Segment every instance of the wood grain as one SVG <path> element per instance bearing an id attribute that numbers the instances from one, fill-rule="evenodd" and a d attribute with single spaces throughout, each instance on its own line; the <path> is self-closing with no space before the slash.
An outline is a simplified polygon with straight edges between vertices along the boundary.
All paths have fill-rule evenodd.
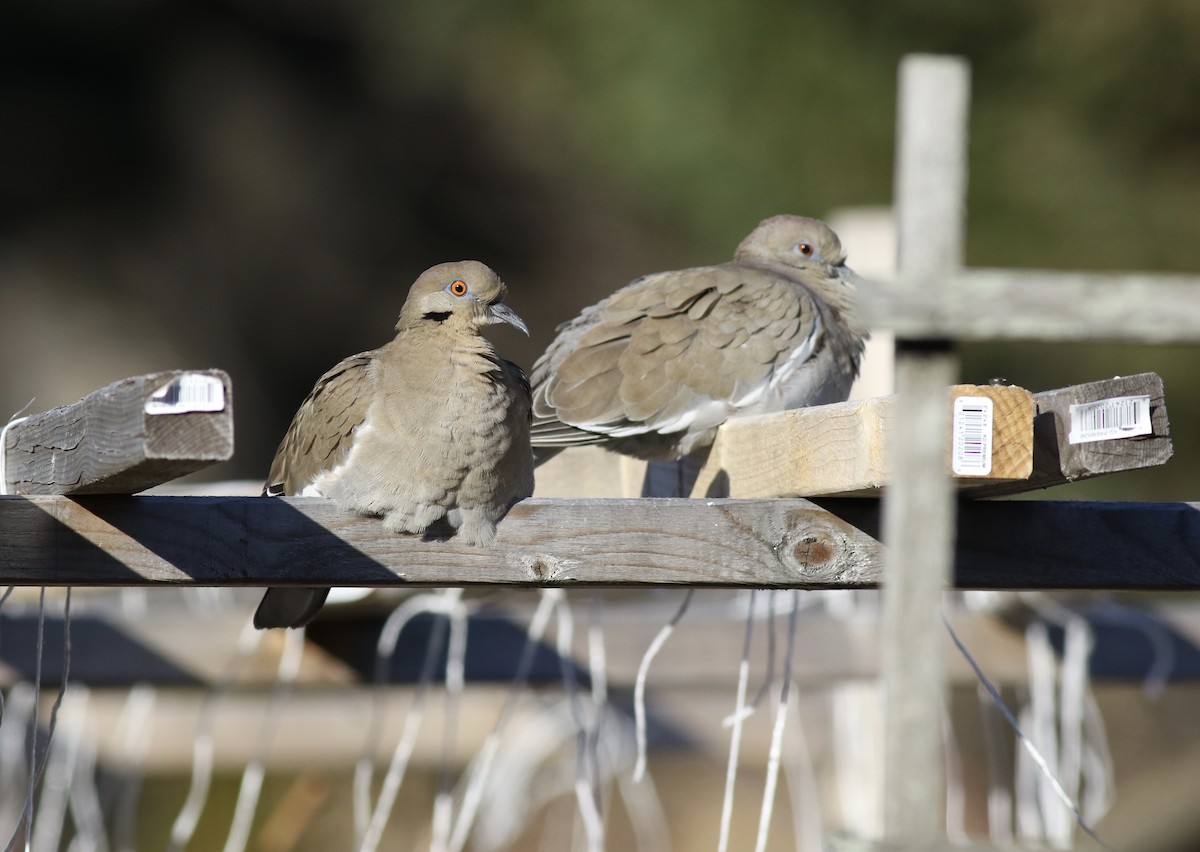
<path id="1" fill-rule="evenodd" d="M 889 480 L 888 445 L 894 417 L 895 397 L 888 396 L 799 409 L 733 420 L 722 426 L 692 495 L 752 498 L 773 496 L 876 495 Z M 1026 480 L 1033 470 L 1033 395 L 1022 387 L 990 385 L 955 385 L 948 390 L 947 411 L 958 396 L 988 397 L 994 404 L 992 471 L 988 475 L 954 477 L 960 486 L 983 480 Z M 947 452 L 943 467 L 949 476 L 952 465 Z"/>
<path id="2" fill-rule="evenodd" d="M 285 585 L 382 586 L 641 586 L 873 588 L 882 579 L 879 500 L 696 500 L 686 499 L 570 500 L 529 499 L 517 505 L 501 523 L 495 546 L 486 549 L 389 533 L 378 520 L 343 515 L 328 501 L 312 498 L 204 497 L 0 497 L 0 585 L 244 586 Z M 962 501 L 954 568 L 958 588 L 998 589 L 1200 590 L 1200 504 L 1043 501 Z"/>
<path id="3" fill-rule="evenodd" d="M 10 493 L 31 495 L 72 494 L 132 494 L 230 458 L 233 451 L 233 413 L 231 381 L 226 373 L 219 370 L 161 372 L 124 379 L 92 393 L 80 401 L 34 415 L 9 429 L 3 450 L 7 451 L 6 472 Z M 177 378 L 191 372 L 221 380 L 225 402 L 223 411 L 170 414 L 147 414 L 146 403 L 153 394 Z"/>
<path id="4" fill-rule="evenodd" d="M 844 521 L 805 501 L 696 501 L 684 499 L 579 500 L 527 500 L 513 508 L 501 524 L 496 546 L 487 549 L 387 532 L 378 520 L 343 515 L 328 501 L 312 498 L 0 497 L 0 581 L 24 585 L 139 585 L 144 584 L 368 586 L 402 584 L 445 586 L 484 584 L 547 586 L 584 584 L 641 585 L 852 587 L 875 584 L 879 576 L 879 544 Z"/>
<path id="5" fill-rule="evenodd" d="M 958 356 L 939 340 L 928 346 L 912 346 L 898 333 L 896 347 L 896 399 L 894 426 L 887 450 L 892 476 L 884 501 L 884 532 L 888 545 L 882 627 L 885 708 L 883 790 L 883 836 L 891 842 L 929 844 L 942 835 L 941 813 L 944 802 L 944 768 L 939 726 L 945 694 L 945 677 L 939 647 L 942 631 L 931 614 L 939 611 L 943 590 L 951 583 L 955 519 L 951 484 L 943 466 L 949 454 L 949 413 L 945 407 L 945 387 L 957 379 Z M 924 277 L 961 268 L 963 256 L 970 70 L 963 58 L 915 54 L 904 57 L 900 65 L 895 192 L 898 228 L 898 270 L 903 276 Z"/>

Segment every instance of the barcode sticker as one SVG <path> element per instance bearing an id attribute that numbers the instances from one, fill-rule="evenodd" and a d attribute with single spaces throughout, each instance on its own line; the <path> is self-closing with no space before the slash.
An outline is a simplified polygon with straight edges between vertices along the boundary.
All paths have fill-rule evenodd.
<path id="1" fill-rule="evenodd" d="M 186 373 L 177 377 L 153 393 L 144 406 L 145 413 L 153 415 L 204 412 L 219 412 L 225 409 L 225 394 L 222 380 L 215 376 L 197 373 Z"/>
<path id="2" fill-rule="evenodd" d="M 955 398 L 953 412 L 952 471 L 956 476 L 985 476 L 991 473 L 992 465 L 993 402 L 989 397 L 963 397 Z"/>
<path id="3" fill-rule="evenodd" d="M 1089 403 L 1071 405 L 1069 409 L 1070 425 L 1068 440 L 1070 444 L 1075 444 L 1152 434 L 1150 411 L 1150 396 L 1143 395 L 1115 398 Z"/>

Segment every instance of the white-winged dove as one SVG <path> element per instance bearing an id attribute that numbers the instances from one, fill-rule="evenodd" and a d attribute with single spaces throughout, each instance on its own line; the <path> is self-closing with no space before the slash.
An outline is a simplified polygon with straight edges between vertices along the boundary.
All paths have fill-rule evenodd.
<path id="1" fill-rule="evenodd" d="M 485 325 L 503 322 L 529 333 L 525 323 L 502 302 L 507 288 L 493 270 L 479 262 L 467 261 L 432 266 L 414 282 L 398 319 L 395 338 L 381 348 L 347 358 L 322 376 L 300 407 L 274 456 L 264 495 L 327 496 L 344 512 L 381 517 L 384 527 L 398 533 L 421 533 L 444 519 L 466 543 L 482 546 L 494 539 L 496 523 L 513 503 L 533 493 L 533 464 L 529 438 L 530 401 L 528 381 L 520 367 L 501 358 L 480 332 Z M 273 587 L 268 589 L 254 616 L 256 627 L 299 627 L 309 622 L 323 604 L 330 589 Z"/>
<path id="2" fill-rule="evenodd" d="M 558 335 L 531 370 L 534 421 L 531 436 L 539 462 L 568 446 L 595 443 L 628 455 L 651 460 L 678 459 L 711 444 L 718 428 L 727 418 L 845 400 L 857 373 L 866 335 L 849 325 L 858 276 L 844 264 L 846 258 L 838 237 L 823 221 L 782 214 L 763 221 L 741 242 L 731 263 L 647 275 L 637 279 L 558 328 Z"/>

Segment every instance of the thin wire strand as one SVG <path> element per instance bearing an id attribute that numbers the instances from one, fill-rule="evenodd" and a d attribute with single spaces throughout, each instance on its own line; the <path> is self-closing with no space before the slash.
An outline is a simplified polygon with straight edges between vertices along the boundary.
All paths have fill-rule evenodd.
<path id="1" fill-rule="evenodd" d="M 943 622 L 956 647 L 971 667 L 979 681 L 986 689 L 992 700 L 1002 713 L 1026 751 L 1040 770 L 1062 802 L 1071 810 L 1081 830 L 1105 849 L 1112 849 L 1092 828 L 1084 818 L 1077 805 L 1066 793 L 1062 786 L 1050 771 L 1046 761 L 1038 750 L 1025 734 L 1017 720 L 1002 699 L 994 684 L 988 679 L 943 614 Z"/>
<path id="2" fill-rule="evenodd" d="M 377 642 L 371 715 L 362 753 L 355 769 L 353 785 L 353 805 L 356 849 L 362 847 L 372 816 L 371 788 L 375 757 L 382 735 L 387 667 L 394 656 L 402 630 L 417 614 L 442 614 L 444 601 L 441 593 L 425 593 L 408 598 L 396 607 L 385 622 Z M 422 665 L 401 737 L 394 749 L 383 785 L 398 784 L 402 779 L 423 715 L 423 709 L 433 677 L 435 665 L 444 644 L 448 619 L 434 618 Z"/>
<path id="3" fill-rule="evenodd" d="M 382 630 L 377 648 L 377 675 L 382 678 L 379 659 L 393 655 L 402 627 L 420 611 L 448 616 L 436 620 L 426 653 L 418 685 L 382 784 L 374 807 L 364 825 L 358 845 L 359 852 L 374 852 L 381 840 L 408 766 L 424 716 L 424 710 L 437 661 L 449 626 L 449 614 L 445 607 L 451 602 L 449 597 L 441 593 L 418 596 L 402 604 L 392 613 Z M 360 790 L 356 782 L 356 795 L 362 793 L 369 802 L 370 766 L 368 762 Z M 454 599 L 454 605 L 461 605 L 461 599 Z M 364 759 L 370 761 L 371 755 Z"/>
<path id="4" fill-rule="evenodd" d="M 450 852 L 461 852 L 473 826 L 503 733 L 525 689 L 537 648 L 545 633 L 550 618 L 562 597 L 562 589 L 540 589 L 539 604 L 530 623 L 521 656 L 498 721 L 486 740 L 473 764 L 451 838 Z"/>
<path id="5" fill-rule="evenodd" d="M 278 729 L 278 719 L 280 708 L 289 697 L 300 668 L 305 644 L 305 630 L 298 629 L 285 631 L 284 643 L 277 669 L 276 677 L 260 722 L 256 755 L 244 768 L 228 837 L 223 852 L 242 852 L 246 847 L 260 796 L 265 773 L 265 762 Z"/>
<path id="6" fill-rule="evenodd" d="M 721 817 L 718 852 L 727 852 L 731 825 L 735 786 L 743 724 L 747 714 L 745 712 L 749 673 L 749 658 L 752 645 L 755 596 L 752 589 L 747 609 L 742 657 L 740 662 L 734 714 L 725 723 L 732 728 Z"/>
<path id="7" fill-rule="evenodd" d="M 443 852 L 447 849 L 452 826 L 453 800 L 452 757 L 457 740 L 457 727 L 465 676 L 465 661 L 468 637 L 466 608 L 461 603 L 463 589 L 459 588 L 446 590 L 449 625 L 449 641 L 444 679 L 443 738 L 438 792 L 435 798 L 432 828 L 431 852 Z"/>
<path id="8" fill-rule="evenodd" d="M 769 753 L 766 782 L 763 797 L 755 852 L 765 852 L 773 810 L 781 760 L 783 735 L 788 713 L 799 609 L 797 603 L 798 591 L 792 590 L 791 595 L 793 604 L 789 618 L 788 633 L 788 641 L 779 701 Z"/>
<path id="9" fill-rule="evenodd" d="M 633 776 L 635 782 L 642 781 L 646 770 L 646 722 L 645 689 L 647 674 L 651 663 L 664 645 L 687 610 L 693 598 L 694 588 L 689 588 L 681 604 L 671 619 L 659 632 L 649 646 L 640 664 L 636 679 L 634 699 L 636 748 L 637 754 Z"/>
<path id="10" fill-rule="evenodd" d="M 246 661 L 259 645 L 263 633 L 253 626 L 252 620 L 248 619 L 241 632 L 234 655 L 222 673 L 216 685 L 205 698 L 194 735 L 192 771 L 188 792 L 184 804 L 172 825 L 167 852 L 181 852 L 191 840 L 208 797 L 211 784 L 215 743 L 213 732 L 217 708 L 220 700 L 232 687 L 234 681 Z M 296 631 L 302 633 L 305 628 L 300 628 Z"/>

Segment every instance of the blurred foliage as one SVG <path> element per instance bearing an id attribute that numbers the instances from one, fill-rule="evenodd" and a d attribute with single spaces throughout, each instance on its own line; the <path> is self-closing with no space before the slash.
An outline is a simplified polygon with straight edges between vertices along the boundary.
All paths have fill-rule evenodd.
<path id="1" fill-rule="evenodd" d="M 950 0 L 747 0 L 741 3 L 501 0 L 431 3 L 253 0 L 93 1 L 0 5 L 0 157 L 0 307 L 11 321 L 0 351 L 11 368 L 0 382 L 0 404 L 13 410 L 37 393 L 40 407 L 63 402 L 120 375 L 166 367 L 219 365 L 231 369 L 238 392 L 238 457 L 220 476 L 260 476 L 289 416 L 315 377 L 338 358 L 384 341 L 409 281 L 432 262 L 472 255 L 497 267 L 513 287 L 512 302 L 535 328 L 530 343 L 503 337 L 501 346 L 528 366 L 562 320 L 640 272 L 722 260 L 760 217 L 783 211 L 813 214 L 890 200 L 896 63 L 911 50 L 963 53 L 974 67 L 967 260 L 974 265 L 1200 271 L 1200 5 L 1188 0 L 1136 5 L 1109 0 L 954 2 Z M 1002 375 L 1033 390 L 1148 369 L 1164 374 L 1178 458 L 1161 471 L 1062 490 L 1066 496 L 1196 499 L 1192 484 L 1200 458 L 1189 445 L 1200 419 L 1194 349 L 1006 344 L 965 348 L 965 379 Z"/>

